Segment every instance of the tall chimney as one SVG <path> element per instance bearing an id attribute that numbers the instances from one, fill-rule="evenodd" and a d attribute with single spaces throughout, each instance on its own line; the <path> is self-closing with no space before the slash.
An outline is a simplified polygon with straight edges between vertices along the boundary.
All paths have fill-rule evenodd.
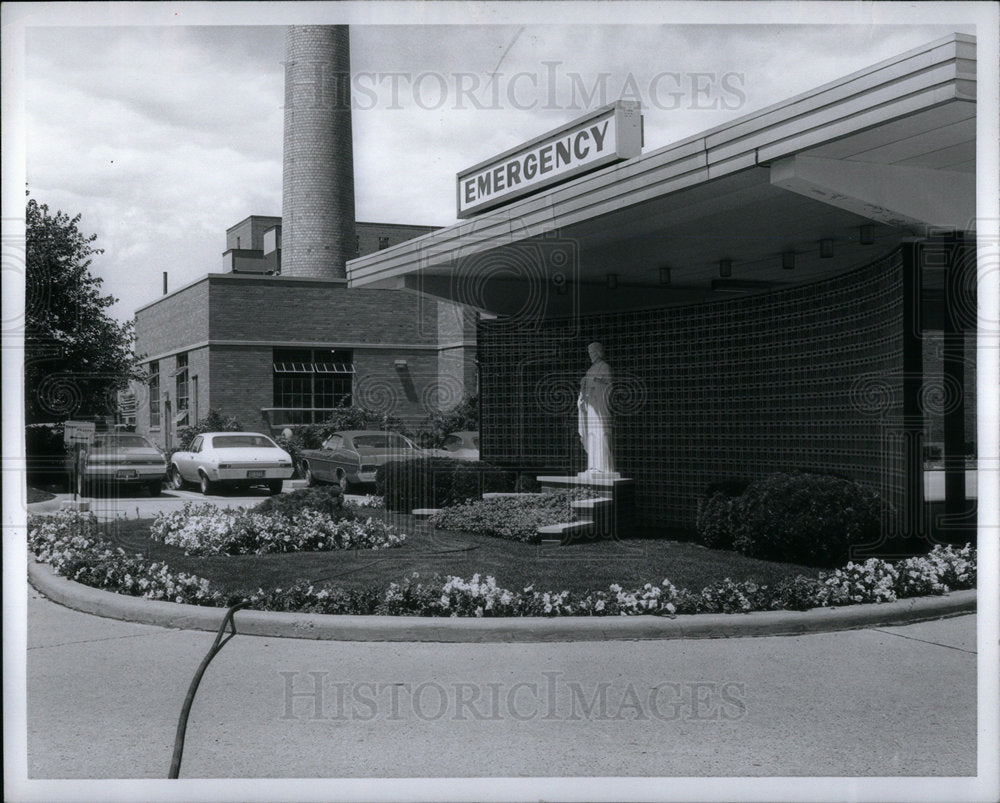
<path id="1" fill-rule="evenodd" d="M 282 275 L 318 278 L 346 278 L 346 260 L 356 257 L 355 212 L 351 116 L 349 26 L 290 26 L 286 32 L 282 226 Z"/>

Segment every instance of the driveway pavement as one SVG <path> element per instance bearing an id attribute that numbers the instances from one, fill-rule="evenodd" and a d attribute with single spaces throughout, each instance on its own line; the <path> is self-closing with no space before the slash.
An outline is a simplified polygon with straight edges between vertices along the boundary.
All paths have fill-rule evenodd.
<path id="1" fill-rule="evenodd" d="M 972 615 L 922 624 L 782 638 L 529 644 L 352 643 L 236 636 L 208 668 L 192 708 L 181 778 L 336 778 L 606 776 L 962 776 L 976 772 L 976 618 Z M 214 635 L 103 619 L 58 606 L 31 589 L 28 605 L 27 686 L 27 769 L 30 778 L 164 778 L 168 770 L 178 713 L 191 677 L 213 641 Z"/>
<path id="2" fill-rule="evenodd" d="M 203 495 L 198 490 L 186 489 L 182 490 L 164 489 L 160 496 L 86 497 L 82 498 L 99 519 L 104 520 L 124 516 L 146 518 L 181 507 L 188 502 L 198 503 L 209 502 L 222 508 L 249 507 L 258 504 L 270 495 L 262 490 L 244 494 L 223 494 Z M 29 504 L 26 509 L 30 513 L 56 512 L 64 502 L 73 500 L 73 494 L 59 493 L 52 499 L 42 502 Z M 305 485 L 304 481 L 294 480 L 284 482 L 283 492 L 287 493 Z M 360 501 L 364 496 L 346 495 L 345 500 Z"/>

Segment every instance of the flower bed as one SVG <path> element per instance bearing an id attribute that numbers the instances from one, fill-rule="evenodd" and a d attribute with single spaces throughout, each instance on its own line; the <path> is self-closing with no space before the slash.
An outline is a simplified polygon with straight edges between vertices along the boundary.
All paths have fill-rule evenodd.
<path id="1" fill-rule="evenodd" d="M 677 588 L 667 580 L 631 589 L 612 584 L 609 589 L 584 592 L 537 590 L 530 586 L 519 591 L 499 587 L 494 578 L 475 575 L 470 579 L 434 576 L 424 580 L 415 574 L 385 588 L 344 589 L 303 583 L 284 588 L 251 591 L 223 591 L 211 588 L 208 581 L 193 575 L 170 572 L 168 566 L 111 547 L 99 531 L 96 518 L 91 514 L 64 511 L 51 516 L 29 516 L 28 545 L 39 561 L 51 564 L 56 573 L 81 583 L 134 596 L 213 606 L 227 606 L 247 598 L 254 609 L 339 614 L 429 616 L 588 616 L 748 612 L 762 610 L 801 609 L 892 600 L 974 587 L 976 580 L 976 551 L 971 548 L 935 547 L 928 555 L 891 563 L 875 558 L 814 578 L 800 577 L 770 585 L 724 580 L 695 592 Z"/>
<path id="2" fill-rule="evenodd" d="M 211 592 L 208 580 L 184 573 L 172 573 L 166 564 L 148 561 L 141 555 L 129 555 L 120 548 L 112 547 L 99 531 L 96 517 L 89 513 L 61 512 L 51 516 L 28 516 L 28 543 L 37 560 L 51 565 L 55 573 L 86 585 L 127 595 L 197 605 L 216 606 L 220 604 L 218 593 Z"/>
<path id="3" fill-rule="evenodd" d="M 529 543 L 539 542 L 538 528 L 572 520 L 573 512 L 570 506 L 571 501 L 594 497 L 592 492 L 582 489 L 573 489 L 546 493 L 540 496 L 522 497 L 505 497 L 473 500 L 445 508 L 434 515 L 431 520 L 435 527 Z"/>
<path id="4" fill-rule="evenodd" d="M 187 503 L 181 510 L 157 514 L 151 527 L 151 538 L 181 548 L 189 555 L 248 554 L 345 549 L 381 549 L 399 546 L 407 537 L 391 526 L 377 519 L 338 518 L 320 510 L 302 509 L 288 515 L 275 512 L 261 513 L 244 509 L 228 510 L 206 503 L 198 505 Z"/>

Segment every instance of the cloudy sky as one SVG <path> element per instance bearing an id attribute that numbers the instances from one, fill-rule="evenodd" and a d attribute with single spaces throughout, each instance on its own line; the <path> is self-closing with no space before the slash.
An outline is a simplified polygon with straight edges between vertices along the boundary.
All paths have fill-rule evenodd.
<path id="1" fill-rule="evenodd" d="M 505 24 L 479 24 L 473 3 L 464 3 L 449 20 L 466 24 L 414 24 L 443 19 L 438 11 L 418 15 L 392 4 L 360 17 L 303 19 L 299 8 L 236 15 L 239 4 L 216 6 L 206 26 L 203 17 L 106 17 L 85 28 L 79 14 L 62 16 L 49 7 L 25 28 L 24 77 L 26 176 L 33 198 L 82 217 L 82 230 L 96 233 L 105 252 L 92 267 L 119 301 L 113 312 L 122 319 L 160 295 L 162 271 L 169 271 L 171 290 L 221 268 L 226 228 L 251 214 L 281 214 L 281 169 L 284 23 L 351 21 L 357 215 L 363 221 L 447 225 L 455 220 L 455 174 L 462 169 L 619 97 L 641 100 L 645 116 L 646 153 L 954 32 L 977 33 L 958 13 L 910 14 L 905 26 L 884 15 L 829 14 L 833 25 L 791 15 L 755 25 L 755 4 L 730 4 L 725 20 L 745 20 L 742 24 L 698 24 L 687 7 L 618 5 L 623 13 L 608 15 L 609 4 L 579 4 L 574 14 L 532 14 Z"/>

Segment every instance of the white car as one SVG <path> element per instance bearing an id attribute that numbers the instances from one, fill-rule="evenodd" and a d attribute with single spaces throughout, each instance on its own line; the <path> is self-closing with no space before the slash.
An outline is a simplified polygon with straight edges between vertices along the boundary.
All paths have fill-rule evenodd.
<path id="1" fill-rule="evenodd" d="M 198 484 L 203 494 L 212 494 L 222 487 L 247 488 L 253 485 L 266 485 L 272 494 L 281 493 L 283 480 L 291 478 L 293 471 L 292 457 L 267 436 L 254 432 L 215 432 L 196 435 L 188 450 L 175 452 L 170 459 L 169 476 L 173 489 L 182 489 L 186 483 Z"/>
<path id="2" fill-rule="evenodd" d="M 479 431 L 458 431 L 448 435 L 440 448 L 425 450 L 433 456 L 468 461 L 478 461 L 480 456 L 479 449 Z"/>

